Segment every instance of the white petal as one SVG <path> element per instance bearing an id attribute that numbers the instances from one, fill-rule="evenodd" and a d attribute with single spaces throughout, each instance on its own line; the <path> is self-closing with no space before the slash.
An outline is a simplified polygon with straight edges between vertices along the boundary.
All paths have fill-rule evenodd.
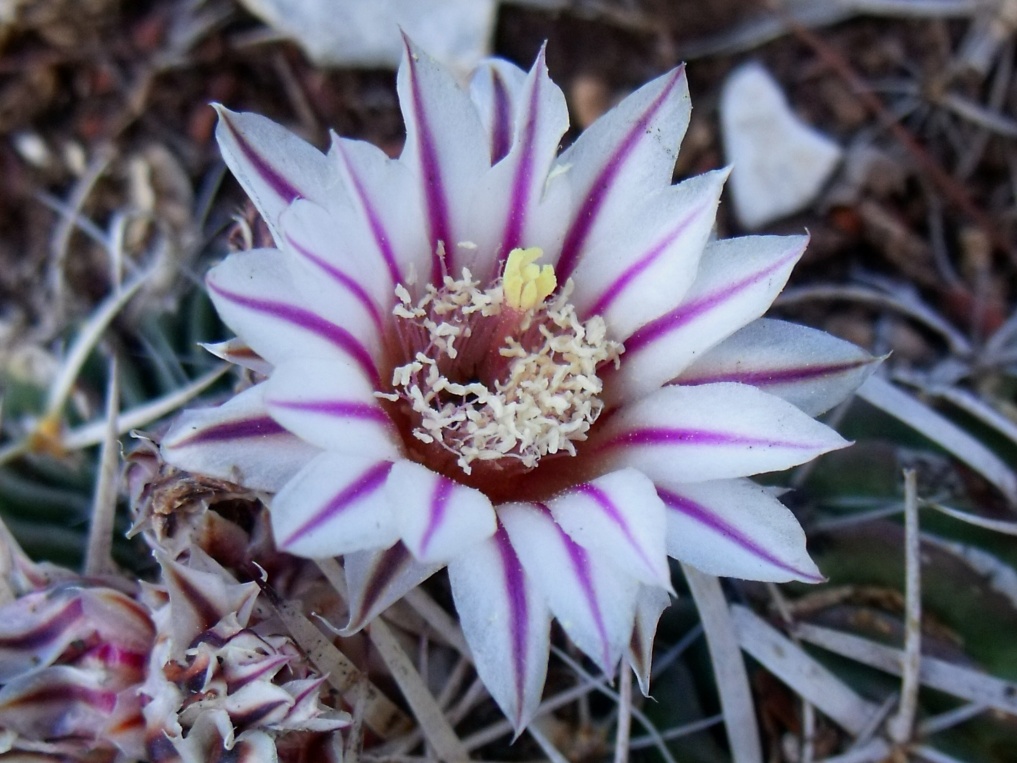
<path id="1" fill-rule="evenodd" d="M 518 733 L 529 723 L 540 701 L 548 664 L 550 617 L 545 602 L 526 574 L 504 529 L 500 528 L 493 536 L 470 549 L 449 564 L 449 576 L 456 609 L 480 678 Z"/>
<path id="2" fill-rule="evenodd" d="M 607 231 L 626 228 L 629 216 L 638 206 L 646 193 L 670 184 L 679 144 L 687 126 L 691 109 L 684 69 L 679 67 L 645 85 L 591 125 L 558 160 L 557 167 L 564 171 L 571 187 L 574 206 L 556 271 L 560 284 L 570 277 L 585 251 L 587 244 Z"/>
<path id="3" fill-rule="evenodd" d="M 822 582 L 823 577 L 807 552 L 805 534 L 793 514 L 765 489 L 748 480 L 724 480 L 683 485 L 676 481 L 658 482 L 658 492 L 667 507 L 667 542 L 669 554 L 709 574 L 755 580 L 782 582 L 793 580 L 811 583 Z"/>
<path id="4" fill-rule="evenodd" d="M 323 309 L 331 310 L 331 306 L 309 302 L 315 295 L 302 294 L 294 288 L 290 271 L 290 255 L 276 250 L 253 250 L 234 254 L 209 271 L 206 279 L 210 296 L 224 322 L 259 355 L 274 366 L 295 358 L 335 358 L 354 362 L 373 383 L 379 381 L 378 370 L 372 353 L 362 337 L 371 333 L 366 326 L 348 326 L 341 322 L 337 323 L 322 314 Z"/>
<path id="5" fill-rule="evenodd" d="M 470 95 L 476 106 L 483 126 L 488 136 L 492 165 L 506 156 L 512 143 L 523 87 L 528 74 L 516 65 L 502 59 L 489 59 L 478 64 L 470 80 Z"/>
<path id="6" fill-rule="evenodd" d="M 233 112 L 218 105 L 214 105 L 219 116 L 216 137 L 226 163 L 256 206 L 278 242 L 279 217 L 292 201 L 299 197 L 320 201 L 343 192 L 338 178 L 322 153 L 284 128 L 259 115 Z"/>
<path id="7" fill-rule="evenodd" d="M 272 501 L 270 509 L 273 530 L 278 547 L 287 553 L 312 558 L 324 558 L 361 550 L 388 548 L 399 538 L 383 487 L 392 465 L 391 461 L 349 456 L 325 452 L 313 460 L 279 491 Z"/>
<path id="8" fill-rule="evenodd" d="M 461 266 L 456 260 L 456 245 L 465 240 L 466 217 L 479 178 L 490 165 L 487 139 L 475 106 L 451 74 L 405 38 L 405 53 L 397 78 L 397 89 L 406 127 L 406 143 L 400 160 L 410 168 L 417 179 L 419 196 L 424 214 L 432 258 L 430 270 L 419 275 L 439 285 L 443 275 L 443 264 L 437 253 L 438 243 L 442 244 L 446 253 L 444 264 L 450 274 L 460 274 Z"/>
<path id="9" fill-rule="evenodd" d="M 475 194 L 470 214 L 471 222 L 468 237 L 478 248 L 460 253 L 460 261 L 482 280 L 496 278 L 508 253 L 514 248 L 540 246 L 552 258 L 560 243 L 562 220 L 569 198 L 564 189 L 545 198 L 547 175 L 556 157 L 561 137 L 568 128 L 568 111 L 563 93 L 549 78 L 542 49 L 518 94 L 517 115 L 510 149 L 505 157 L 484 176 Z"/>
<path id="10" fill-rule="evenodd" d="M 652 662 L 653 643 L 659 619 L 664 609 L 671 605 L 671 599 L 667 591 L 656 586 L 642 585 L 637 600 L 635 624 L 628 654 L 628 661 L 636 675 L 643 695 L 648 697 Z"/>
<path id="11" fill-rule="evenodd" d="M 620 370 L 608 376 L 614 399 L 635 399 L 671 380 L 707 350 L 764 313 L 782 289 L 793 267 L 804 251 L 808 239 L 802 236 L 774 237 L 758 236 L 717 241 L 706 248 L 696 280 L 679 306 L 642 327 L 625 340 L 625 352 Z"/>
<path id="12" fill-rule="evenodd" d="M 317 448 L 297 438 L 269 416 L 264 403 L 262 384 L 235 395 L 220 407 L 185 410 L 176 420 L 162 440 L 162 455 L 167 462 L 181 469 L 237 483 L 254 490 L 276 491 L 321 451 Z"/>
<path id="13" fill-rule="evenodd" d="M 433 253 L 423 209 L 420 205 L 419 183 L 411 168 L 396 159 L 391 159 L 376 147 L 365 142 L 333 136 L 333 145 L 330 155 L 349 195 L 349 203 L 337 207 L 335 211 L 337 224 L 343 233 L 342 240 L 344 249 L 371 263 L 368 269 L 388 278 L 388 297 L 396 284 L 405 283 L 414 275 L 418 278 L 426 278 L 431 269 Z"/>
<path id="14" fill-rule="evenodd" d="M 846 446 L 847 442 L 833 430 L 811 418 L 789 403 L 747 385 L 732 383 L 717 383 L 691 387 L 666 387 L 641 400 L 618 411 L 604 426 L 590 447 L 613 467 L 632 466 L 647 474 L 655 483 L 660 479 L 694 482 L 743 476 L 782 469 L 808 461 L 823 453 Z"/>
<path id="15" fill-rule="evenodd" d="M 600 314 L 607 321 L 613 337 L 623 340 L 640 326 L 672 309 L 679 304 L 696 277 L 702 253 L 714 224 L 716 211 L 727 170 L 720 170 L 695 177 L 676 186 L 669 186 L 647 197 L 633 211 L 626 225 L 605 232 L 590 243 L 586 253 L 576 268 L 574 278 L 576 287 L 571 300 L 584 318 Z"/>
<path id="16" fill-rule="evenodd" d="M 267 409 L 273 418 L 302 439 L 324 449 L 341 453 L 393 460 L 400 454 L 398 431 L 374 394 L 374 388 L 358 368 L 338 360 L 294 360 L 281 364 L 264 384 L 264 398 Z"/>
<path id="17" fill-rule="evenodd" d="M 370 326 L 377 335 L 382 332 L 394 300 L 394 291 L 382 261 L 370 256 L 371 250 L 366 243 L 357 211 L 348 206 L 334 204 L 331 210 L 305 200 L 297 200 L 281 217 L 283 247 L 299 267 L 291 267 L 295 288 L 302 294 L 322 294 L 313 302 L 322 308 L 333 310 L 327 316 L 341 318 L 346 326 Z"/>
<path id="18" fill-rule="evenodd" d="M 349 604 L 350 610 L 349 621 L 342 631 L 343 635 L 350 635 L 360 630 L 378 615 L 440 569 L 441 564 L 426 564 L 417 560 L 402 543 L 397 543 L 383 551 L 365 551 L 349 553 L 344 556 L 343 565 L 350 598 Z"/>
<path id="19" fill-rule="evenodd" d="M 613 674 L 615 666 L 630 642 L 639 582 L 603 561 L 601 555 L 587 550 L 573 541 L 555 521 L 546 507 L 533 504 L 506 504 L 498 508 L 499 518 L 505 527 L 529 577 L 544 596 L 553 613 L 576 646 L 594 660 L 606 674 Z"/>
<path id="20" fill-rule="evenodd" d="M 708 351 L 675 380 L 676 384 L 691 385 L 728 381 L 750 384 L 790 402 L 809 414 L 815 416 L 829 409 L 851 394 L 876 368 L 879 361 L 857 346 L 819 330 L 781 321 L 765 318 L 753 322 Z"/>
<path id="21" fill-rule="evenodd" d="M 419 464 L 405 460 L 395 464 L 388 478 L 386 488 L 403 541 L 417 559 L 423 562 L 446 562 L 475 544 L 491 536 L 496 528 L 496 518 L 490 500 L 480 491 L 460 484 L 441 476 Z"/>
<path id="22" fill-rule="evenodd" d="M 664 543 L 665 511 L 652 482 L 637 469 L 624 469 L 577 486 L 550 500 L 547 505 L 556 521 L 574 541 L 643 583 L 670 589 L 670 575 Z"/>

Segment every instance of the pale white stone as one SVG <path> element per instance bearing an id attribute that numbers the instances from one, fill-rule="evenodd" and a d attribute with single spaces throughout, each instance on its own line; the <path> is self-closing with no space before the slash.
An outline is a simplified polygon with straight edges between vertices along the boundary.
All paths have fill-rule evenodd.
<path id="1" fill-rule="evenodd" d="M 422 50 L 427 50 L 434 58 L 466 75 L 481 59 L 489 55 L 497 5 L 496 0 L 241 0 L 242 4 L 276 30 L 297 42 L 317 64 L 365 67 L 396 68 L 403 51 L 400 29 L 406 32 Z"/>
<path id="2" fill-rule="evenodd" d="M 802 121 L 794 114 L 778 84 L 762 65 L 753 62 L 744 65 L 732 72 L 724 86 L 720 104 L 721 126 L 727 160 L 733 167 L 729 182 L 737 219 L 747 229 L 757 229 L 775 220 L 801 210 L 811 203 L 841 160 L 843 150 L 830 139 Z"/>

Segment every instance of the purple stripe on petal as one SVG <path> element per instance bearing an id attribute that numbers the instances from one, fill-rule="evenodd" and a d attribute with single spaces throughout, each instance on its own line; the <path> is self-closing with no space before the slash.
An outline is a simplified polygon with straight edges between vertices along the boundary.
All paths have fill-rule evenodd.
<path id="1" fill-rule="evenodd" d="M 669 510 L 680 512 L 728 539 L 744 550 L 779 568 L 791 573 L 801 579 L 817 582 L 824 582 L 824 578 L 800 570 L 782 561 L 731 524 L 711 512 L 708 508 L 685 497 L 658 487 L 657 492 Z"/>
<path id="2" fill-rule="evenodd" d="M 300 191 L 270 165 L 233 125 L 228 116 L 222 116 L 221 122 L 233 138 L 248 164 L 257 172 L 263 182 L 271 188 L 273 192 L 286 202 L 290 203 L 303 195 Z"/>
<path id="3" fill-rule="evenodd" d="M 370 613 L 390 585 L 404 570 L 412 560 L 412 556 L 406 547 L 401 543 L 397 543 L 388 549 L 380 553 L 373 562 L 367 581 L 363 588 L 363 596 L 357 613 L 351 613 L 351 619 L 345 630 L 352 632 L 358 630 L 363 624 L 363 618 Z M 353 615 L 359 615 L 354 622 Z"/>
<path id="4" fill-rule="evenodd" d="M 336 495 L 309 519 L 286 538 L 279 543 L 284 548 L 294 543 L 343 513 L 356 503 L 376 492 L 381 488 L 392 466 L 391 462 L 385 461 L 372 466 Z"/>
<path id="5" fill-rule="evenodd" d="M 667 101 L 675 85 L 680 81 L 685 68 L 681 66 L 674 70 L 667 85 L 641 116 L 633 125 L 595 179 L 575 215 L 562 245 L 561 254 L 555 269 L 559 282 L 564 283 L 571 275 L 576 266 L 584 244 L 600 212 L 614 181 L 641 139 L 645 139 L 647 127 Z"/>
<path id="6" fill-rule="evenodd" d="M 520 160 L 513 179 L 509 205 L 509 211 L 503 236 L 501 258 L 505 258 L 511 250 L 520 246 L 526 213 L 531 203 L 530 195 L 532 191 L 533 163 L 533 148 L 540 117 L 539 113 L 540 79 L 535 77 L 526 111 L 527 119 L 522 126 L 521 144 L 519 148 Z M 544 52 L 542 48 L 534 67 L 535 73 L 544 67 Z"/>
<path id="7" fill-rule="evenodd" d="M 452 493 L 453 485 L 451 481 L 439 477 L 435 484 L 430 501 L 429 520 L 422 539 L 420 548 L 422 554 L 426 554 L 428 547 L 446 512 L 448 501 Z"/>
<path id="8" fill-rule="evenodd" d="M 336 140 L 335 144 L 339 156 L 343 162 L 348 176 L 354 185 L 352 190 L 356 193 L 368 222 L 373 237 L 384 262 L 393 285 L 401 283 L 402 279 L 397 263 L 396 256 L 389 237 L 379 214 L 367 192 L 360 177 L 355 170 L 340 140 Z"/>
<path id="9" fill-rule="evenodd" d="M 346 290 L 365 308 L 379 332 L 383 332 L 383 320 L 378 306 L 361 285 L 354 279 L 334 266 L 322 257 L 302 246 L 291 237 L 287 236 L 287 241 L 293 250 L 322 270 Z"/>
<path id="10" fill-rule="evenodd" d="M 306 401 L 284 401 L 274 400 L 271 405 L 286 409 L 313 413 L 317 413 L 338 418 L 352 418 L 373 421 L 390 427 L 392 422 L 385 412 L 377 406 L 367 403 L 336 400 Z"/>
<path id="11" fill-rule="evenodd" d="M 652 427 L 643 427 L 620 433 L 597 445 L 594 451 L 599 452 L 617 447 L 628 447 L 666 445 L 699 447 L 704 446 L 747 446 L 778 447 L 807 450 L 819 447 L 814 444 L 747 436 L 709 430 L 678 428 Z"/>
<path id="12" fill-rule="evenodd" d="M 419 152 L 420 169 L 424 186 L 430 241 L 433 248 L 431 282 L 440 286 L 445 272 L 455 273 L 453 260 L 455 243 L 452 238 L 448 202 L 433 132 L 430 124 L 417 71 L 416 55 L 406 44 L 411 96 L 410 104 L 416 125 L 417 148 Z M 438 255 L 439 242 L 445 247 L 445 263 Z"/>
<path id="13" fill-rule="evenodd" d="M 209 288 L 218 294 L 234 303 L 272 316 L 322 338 L 340 349 L 352 358 L 376 385 L 379 381 L 378 371 L 370 354 L 364 346 L 347 331 L 312 311 L 282 302 L 245 296 L 209 282 Z"/>
<path id="14" fill-rule="evenodd" d="M 176 443 L 174 447 L 178 448 L 198 444 L 267 437 L 290 434 L 289 432 L 269 416 L 260 416 L 250 418 L 224 422 L 200 429 L 190 436 Z"/>
<path id="15" fill-rule="evenodd" d="M 604 669 L 608 669 L 610 665 L 610 647 L 606 627 L 596 594 L 591 574 L 589 557 L 585 549 L 573 541 L 552 518 L 552 522 L 568 554 L 571 565 L 580 585 L 581 592 L 586 601 L 589 608 L 602 645 L 602 661 Z M 544 504 L 535 504 L 550 517 L 550 511 Z"/>
<path id="16" fill-rule="evenodd" d="M 659 241 L 655 244 L 640 258 L 618 276 L 598 298 L 586 313 L 584 320 L 590 316 L 603 314 L 623 293 L 633 281 L 655 263 L 684 232 L 690 223 L 703 212 L 704 207 L 700 207 L 684 218 Z"/>
<path id="17" fill-rule="evenodd" d="M 507 86 L 500 72 L 492 67 L 492 83 L 494 112 L 492 116 L 491 151 L 491 157 L 492 165 L 504 158 L 508 153 L 511 147 L 512 131 L 510 98 Z"/>
<path id="18" fill-rule="evenodd" d="M 578 485 L 576 492 L 585 495 L 597 503 L 607 516 L 619 529 L 632 548 L 633 548 L 648 570 L 656 572 L 656 567 L 646 555 L 642 547 L 636 540 L 632 533 L 631 529 L 612 500 L 600 487 L 590 483 Z"/>
<path id="19" fill-rule="evenodd" d="M 724 382 L 738 382 L 759 387 L 809 381 L 849 372 L 874 362 L 870 359 L 866 358 L 850 362 L 776 369 L 764 369 L 752 371 L 734 371 L 707 376 L 699 376 L 688 380 L 679 378 L 672 383 L 690 386 Z"/>
<path id="20" fill-rule="evenodd" d="M 512 546 L 506 531 L 500 524 L 493 537 L 499 551 L 504 572 L 505 593 L 509 603 L 509 623 L 512 653 L 510 658 L 514 667 L 514 671 L 517 713 L 521 713 L 525 705 L 525 683 L 528 670 L 527 635 L 529 628 L 529 609 L 526 594 L 526 583 L 522 566 Z"/>
<path id="21" fill-rule="evenodd" d="M 680 305 L 670 312 L 646 324 L 633 333 L 625 342 L 626 353 L 637 352 L 670 332 L 676 330 L 726 301 L 736 297 L 739 293 L 765 280 L 785 266 L 791 260 L 799 256 L 800 250 L 795 249 L 766 268 L 736 282 L 719 291 L 704 295 L 698 299 Z"/>

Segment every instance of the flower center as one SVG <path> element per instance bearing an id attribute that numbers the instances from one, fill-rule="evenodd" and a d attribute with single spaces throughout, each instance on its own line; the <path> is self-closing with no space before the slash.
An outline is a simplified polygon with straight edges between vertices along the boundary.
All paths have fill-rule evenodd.
<path id="1" fill-rule="evenodd" d="M 513 249 L 506 261 L 503 277 L 487 290 L 465 268 L 459 280 L 447 275 L 440 287 L 429 285 L 417 301 L 403 285 L 396 288 L 398 302 L 393 311 L 399 359 L 392 372 L 392 391 L 379 394 L 399 406 L 409 436 L 407 446 L 422 462 L 445 473 L 456 471 L 472 483 L 493 472 L 516 474 L 533 470 L 542 457 L 559 454 L 572 456 L 603 409 L 602 383 L 596 372 L 603 362 L 617 362 L 623 348 L 620 343 L 607 338 L 605 321 L 597 315 L 582 323 L 569 299 L 571 281 L 551 300 L 557 282 L 551 265 L 536 266 L 541 249 Z"/>

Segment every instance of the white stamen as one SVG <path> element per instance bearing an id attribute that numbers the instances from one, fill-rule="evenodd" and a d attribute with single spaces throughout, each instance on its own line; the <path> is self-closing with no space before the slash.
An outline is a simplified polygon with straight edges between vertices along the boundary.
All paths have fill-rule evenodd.
<path id="1" fill-rule="evenodd" d="M 603 388 L 596 369 L 606 361 L 617 362 L 624 347 L 606 336 L 606 327 L 599 315 L 582 324 L 568 298 L 572 285 L 567 283 L 554 301 L 528 309 L 508 336 L 496 335 L 501 346 L 482 346 L 479 351 L 485 356 L 495 352 L 500 357 L 498 378 L 464 381 L 453 377 L 464 352 L 469 353 L 468 340 L 478 334 L 480 343 L 490 341 L 488 334 L 499 326 L 505 299 L 501 283 L 485 291 L 466 268 L 459 280 L 446 275 L 440 288 L 430 285 L 414 304 L 408 289 L 397 286 L 394 316 L 413 327 L 402 335 L 417 338 L 423 346 L 404 347 L 413 360 L 393 369 L 393 392 L 377 393 L 385 399 L 401 398 L 412 408 L 416 419 L 412 434 L 420 442 L 437 444 L 456 456 L 456 463 L 468 475 L 473 462 L 511 458 L 527 469 L 535 467 L 542 456 L 562 452 L 575 455 L 575 443 L 586 439 L 588 430 L 604 408 L 599 396 Z M 464 368 L 463 379 L 474 372 Z M 476 347 L 471 357 L 477 364 Z"/>

